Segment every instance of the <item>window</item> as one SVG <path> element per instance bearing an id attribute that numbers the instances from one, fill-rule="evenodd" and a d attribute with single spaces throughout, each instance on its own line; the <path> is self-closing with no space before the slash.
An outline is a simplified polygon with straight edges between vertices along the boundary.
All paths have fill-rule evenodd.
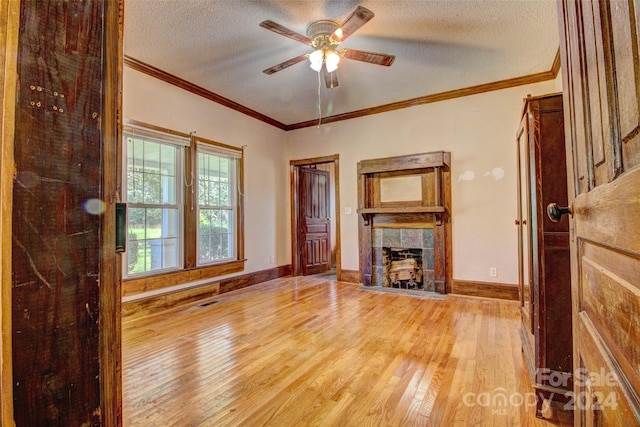
<path id="1" fill-rule="evenodd" d="M 215 147 L 210 147 L 203 144 L 198 144 L 197 162 L 198 166 L 198 234 L 199 238 L 198 255 L 198 261 L 200 265 L 227 260 L 235 259 L 235 249 L 234 238 L 236 234 L 235 229 L 235 200 L 236 176 L 235 157 L 218 153 Z"/>
<path id="2" fill-rule="evenodd" d="M 212 141 L 149 125 L 143 126 L 138 122 L 128 121 L 124 128 L 124 158 L 126 162 L 123 176 L 126 193 L 124 197 L 127 207 L 127 250 L 123 265 L 124 277 L 131 279 L 156 274 L 195 268 L 208 268 L 211 275 L 241 270 L 243 265 L 242 198 L 242 150 Z"/>
<path id="3" fill-rule="evenodd" d="M 125 134 L 126 166 L 125 184 L 127 189 L 125 198 L 128 205 L 127 220 L 127 255 L 126 276 L 181 268 L 182 260 L 181 217 L 182 207 L 181 186 L 183 146 L 163 140 L 161 135 L 151 137 L 149 131 L 142 134 L 132 131 Z"/>

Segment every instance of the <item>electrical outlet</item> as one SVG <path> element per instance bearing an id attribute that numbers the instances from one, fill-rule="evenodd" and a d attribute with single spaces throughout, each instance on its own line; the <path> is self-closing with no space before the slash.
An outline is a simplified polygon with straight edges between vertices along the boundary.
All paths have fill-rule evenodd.
<path id="1" fill-rule="evenodd" d="M 492 277 L 497 277 L 497 268 L 495 267 L 490 267 L 489 270 L 489 276 Z"/>
<path id="2" fill-rule="evenodd" d="M 271 264 L 274 264 L 275 262 L 275 256 L 271 255 L 273 256 L 270 256 L 270 260 Z"/>

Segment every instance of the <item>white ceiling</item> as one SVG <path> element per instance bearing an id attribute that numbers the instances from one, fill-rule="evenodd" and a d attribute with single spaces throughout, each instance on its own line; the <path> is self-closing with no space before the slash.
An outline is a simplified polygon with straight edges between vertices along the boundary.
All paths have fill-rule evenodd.
<path id="1" fill-rule="evenodd" d="M 271 75 L 263 74 L 262 70 L 293 57 L 313 51 L 311 47 L 259 27 L 260 21 L 271 20 L 303 35 L 310 23 L 324 18 L 342 23 L 359 4 L 375 12 L 375 17 L 341 44 L 339 48 L 349 48 L 396 55 L 395 61 L 390 68 L 343 58 L 338 69 L 339 87 L 328 90 L 322 81 L 320 92 L 323 117 L 351 112 L 443 92 L 547 71 L 551 69 L 559 44 L 555 0 L 341 0 L 125 0 L 124 29 L 124 51 L 126 55 L 185 80 L 287 125 L 318 119 L 318 75 L 304 61 Z"/>

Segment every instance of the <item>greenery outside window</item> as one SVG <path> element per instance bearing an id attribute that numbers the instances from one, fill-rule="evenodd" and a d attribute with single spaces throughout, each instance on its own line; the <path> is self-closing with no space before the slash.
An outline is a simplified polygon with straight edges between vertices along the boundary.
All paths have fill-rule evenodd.
<path id="1" fill-rule="evenodd" d="M 137 292 L 185 283 L 207 277 L 211 277 L 242 271 L 244 267 L 243 160 L 243 149 L 195 136 L 195 132 L 188 134 L 133 120 L 126 120 L 123 129 L 123 200 L 127 205 L 127 248 L 123 260 L 123 276 L 128 282 L 124 292 Z"/>
<path id="2" fill-rule="evenodd" d="M 233 153 L 229 154 L 215 146 L 198 142 L 197 162 L 198 178 L 197 182 L 198 186 L 198 264 L 201 265 L 237 259 L 235 239 L 236 234 L 236 190 L 237 186 L 236 171 L 236 157 Z"/>
<path id="3" fill-rule="evenodd" d="M 127 213 L 127 262 L 125 268 L 125 277 L 182 269 L 182 194 L 183 158 L 184 144 L 188 144 L 188 140 L 180 140 L 176 142 L 173 136 L 131 128 L 125 129 L 124 144 L 126 164 L 126 172 L 124 177 L 126 190 L 125 199 L 128 206 Z"/>

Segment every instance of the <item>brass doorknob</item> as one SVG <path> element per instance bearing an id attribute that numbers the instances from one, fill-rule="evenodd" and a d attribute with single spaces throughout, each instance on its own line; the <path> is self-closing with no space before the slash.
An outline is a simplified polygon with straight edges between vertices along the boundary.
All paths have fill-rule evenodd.
<path id="1" fill-rule="evenodd" d="M 554 203 L 550 203 L 547 207 L 547 214 L 551 221 L 556 222 L 560 222 L 562 215 L 569 213 L 571 215 L 572 213 L 570 207 L 561 207 L 557 205 L 559 204 Z"/>

